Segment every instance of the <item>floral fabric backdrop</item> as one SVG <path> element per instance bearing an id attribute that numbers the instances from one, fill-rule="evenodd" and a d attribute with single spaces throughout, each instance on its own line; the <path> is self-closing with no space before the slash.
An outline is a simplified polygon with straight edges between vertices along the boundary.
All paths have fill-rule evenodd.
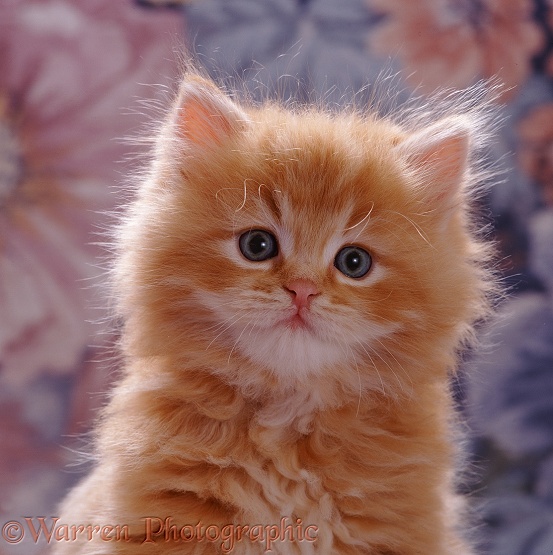
<path id="1" fill-rule="evenodd" d="M 400 100 L 411 93 L 426 94 L 440 87 L 462 88 L 496 75 L 506 85 L 497 103 L 505 121 L 494 144 L 493 156 L 504 169 L 501 182 L 488 194 L 487 209 L 500 254 L 500 271 L 510 294 L 500 307 L 499 318 L 482 329 L 486 348 L 466 359 L 466 370 L 454 385 L 472 430 L 468 446 L 475 471 L 466 486 L 485 524 L 478 529 L 482 553 L 493 555 L 543 555 L 553 552 L 553 210 L 553 0 L 221 0 L 0 0 L 0 526 L 24 516 L 55 516 L 57 502 L 87 468 L 77 464 L 86 433 L 116 370 L 110 362 L 113 334 L 105 320 L 102 271 L 105 254 L 101 236 L 122 199 L 119 186 L 135 165 L 140 148 L 121 139 L 146 132 L 156 105 L 164 104 L 179 69 L 174 50 L 184 43 L 194 50 L 205 68 L 224 81 L 234 78 L 245 82 L 253 96 L 278 95 L 304 101 L 316 95 L 332 105 L 344 103 L 363 87 L 394 74 Z M 42 553 L 45 542 L 20 541 L 8 527 L 0 541 L 0 554 Z"/>
<path id="2" fill-rule="evenodd" d="M 139 147 L 126 145 L 124 139 L 135 135 L 154 113 L 142 107 L 138 99 L 162 100 L 163 86 L 171 83 L 177 73 L 173 48 L 182 32 L 182 20 L 177 13 L 146 10 L 126 1 L 100 0 L 0 0 L 0 525 L 23 516 L 56 516 L 56 504 L 84 468 L 75 464 L 75 452 L 85 444 L 79 435 L 87 431 L 109 381 L 109 327 L 103 324 L 105 300 L 102 293 L 103 231 L 110 220 L 108 213 L 122 201 L 117 186 L 132 166 Z M 30 541 L 17 542 L 17 530 L 7 527 L 0 539 L 0 554 L 41 552 L 45 547 Z"/>

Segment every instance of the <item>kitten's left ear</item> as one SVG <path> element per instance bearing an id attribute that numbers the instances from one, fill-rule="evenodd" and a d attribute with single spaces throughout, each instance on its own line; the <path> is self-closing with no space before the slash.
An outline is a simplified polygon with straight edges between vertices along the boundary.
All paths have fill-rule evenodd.
<path id="1" fill-rule="evenodd" d="M 469 118 L 457 117 L 444 119 L 411 135 L 395 147 L 400 157 L 404 159 L 410 169 L 417 175 L 425 200 L 431 207 L 446 210 L 454 206 L 459 193 L 464 184 L 469 156 L 471 131 Z"/>
<path id="2" fill-rule="evenodd" d="M 180 135 L 188 145 L 204 148 L 223 144 L 225 140 L 235 135 L 245 128 L 249 122 L 249 118 L 243 110 L 211 82 L 198 76 L 193 75 L 185 78 L 181 85 L 178 96 L 176 122 L 178 131 Z"/>

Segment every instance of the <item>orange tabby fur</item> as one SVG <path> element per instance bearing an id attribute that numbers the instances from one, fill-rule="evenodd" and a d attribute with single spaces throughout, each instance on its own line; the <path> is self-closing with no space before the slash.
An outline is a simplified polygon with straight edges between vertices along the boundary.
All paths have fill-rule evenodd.
<path id="1" fill-rule="evenodd" d="M 221 554 L 221 542 L 144 541 L 146 517 L 170 518 L 179 525 L 276 525 L 285 517 L 318 527 L 316 542 L 277 540 L 270 547 L 277 554 L 466 555 L 473 553 L 459 535 L 463 506 L 454 493 L 453 472 L 456 453 L 448 375 L 455 367 L 458 348 L 471 332 L 471 325 L 487 311 L 490 282 L 484 263 L 489 253 L 475 234 L 467 211 L 476 180 L 474 152 L 482 132 L 482 115 L 470 101 L 416 130 L 416 118 L 399 124 L 351 110 L 337 115 L 313 108 L 291 109 L 273 104 L 243 109 L 209 82 L 193 74 L 186 75 L 173 109 L 158 140 L 155 159 L 118 232 L 118 257 L 115 272 L 120 313 L 125 321 L 123 334 L 124 376 L 114 390 L 97 431 L 97 466 L 64 502 L 60 523 L 129 524 L 130 541 L 57 542 L 57 554 Z M 236 238 L 249 229 L 269 229 L 280 241 L 277 258 L 254 263 L 241 256 Z M 333 263 L 337 250 L 348 244 L 362 246 L 372 255 L 373 265 L 367 276 L 355 280 L 340 273 Z M 317 292 L 305 314 L 307 328 L 285 325 L 293 310 L 287 286 L 295 280 L 311 283 Z M 232 553 L 264 554 L 266 545 L 245 539 L 235 543 Z"/>

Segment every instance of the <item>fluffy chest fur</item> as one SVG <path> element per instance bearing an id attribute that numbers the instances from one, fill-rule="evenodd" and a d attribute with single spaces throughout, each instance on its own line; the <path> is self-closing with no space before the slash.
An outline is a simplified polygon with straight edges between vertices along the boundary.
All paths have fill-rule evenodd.
<path id="1" fill-rule="evenodd" d="M 232 389 L 206 374 L 201 378 L 197 375 L 187 380 L 188 396 L 195 401 L 184 407 L 177 400 L 183 395 L 175 383 L 169 396 L 158 389 L 144 390 L 147 379 L 141 381 L 143 390 L 138 401 L 132 380 L 122 384 L 119 393 L 120 404 L 112 405 L 111 420 L 128 418 L 129 404 L 139 402 L 143 408 L 134 421 L 135 430 L 128 442 L 134 447 L 122 449 L 112 430 L 103 434 L 103 449 L 110 453 L 113 506 L 131 522 L 146 514 L 170 514 L 175 522 L 188 523 L 201 520 L 222 527 L 226 524 L 271 526 L 285 521 L 316 527 L 316 543 L 275 541 L 275 553 L 319 553 L 357 553 L 371 545 L 372 553 L 422 553 L 429 549 L 436 553 L 453 553 L 454 540 L 448 533 L 435 534 L 454 497 L 445 494 L 449 484 L 452 452 L 442 438 L 447 432 L 443 417 L 448 408 L 447 391 L 432 387 L 415 403 L 402 403 L 401 407 L 388 399 L 376 397 L 359 407 L 357 403 L 320 411 L 320 400 L 310 395 L 293 394 L 253 407 Z M 130 471 L 128 482 L 117 475 L 122 468 L 131 469 L 139 460 L 140 472 Z M 256 546 L 245 543 L 240 548 L 240 553 L 257 553 Z M 208 390 L 217 393 L 217 400 L 203 396 Z M 143 525 L 137 524 L 136 535 L 143 535 Z M 156 447 L 150 441 L 156 433 Z M 407 536 L 410 552 L 405 550 Z"/>

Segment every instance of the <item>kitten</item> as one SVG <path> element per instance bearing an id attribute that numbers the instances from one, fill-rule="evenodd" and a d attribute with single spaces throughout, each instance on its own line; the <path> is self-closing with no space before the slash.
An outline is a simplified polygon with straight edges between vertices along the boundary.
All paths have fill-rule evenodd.
<path id="1" fill-rule="evenodd" d="M 469 555 L 472 551 L 462 538 L 462 503 L 454 492 L 455 414 L 447 381 L 461 345 L 471 335 L 472 325 L 488 311 L 492 281 L 486 268 L 490 251 L 476 233 L 468 211 L 479 180 L 479 159 L 487 109 L 482 90 L 456 97 L 437 113 L 418 111 L 398 122 L 350 109 L 336 115 L 316 108 L 290 108 L 268 102 L 260 107 L 242 107 L 207 80 L 191 72 L 185 76 L 173 108 L 158 139 L 153 162 L 117 233 L 116 287 L 123 327 L 124 376 L 113 392 L 97 430 L 97 466 L 65 500 L 59 524 L 120 526 L 119 531 L 56 542 L 56 554 L 264 554 Z"/>

